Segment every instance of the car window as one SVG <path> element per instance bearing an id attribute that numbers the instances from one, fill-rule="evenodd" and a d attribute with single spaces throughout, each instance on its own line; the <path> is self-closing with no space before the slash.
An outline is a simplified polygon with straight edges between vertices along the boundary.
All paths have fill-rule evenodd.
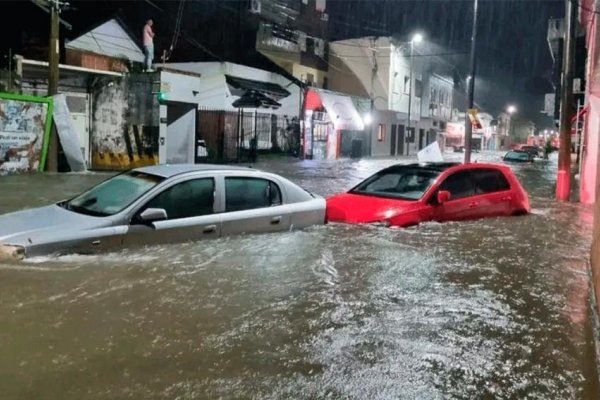
<path id="1" fill-rule="evenodd" d="M 72 211 L 84 214 L 98 216 L 106 216 L 115 214 L 125 209 L 144 194 L 161 182 L 164 178 L 136 171 L 130 171 L 111 178 L 101 183 L 60 206 Z"/>
<path id="2" fill-rule="evenodd" d="M 381 171 L 366 180 L 350 191 L 352 193 L 405 199 L 410 200 L 419 200 L 438 176 L 439 172 L 425 169 L 411 168 L 402 167 L 404 168 L 395 168 Z"/>
<path id="3" fill-rule="evenodd" d="M 480 169 L 472 171 L 473 184 L 474 183 L 476 189 L 476 193 L 481 194 L 509 190 L 510 186 L 504 175 L 501 171 L 490 169 Z"/>
<path id="4" fill-rule="evenodd" d="M 148 202 L 144 208 L 160 208 L 165 209 L 169 220 L 193 217 L 212 214 L 214 211 L 214 198 L 215 186 L 213 178 L 203 178 L 183 182 L 175 185 L 167 189 Z"/>
<path id="5" fill-rule="evenodd" d="M 454 200 L 475 195 L 475 189 L 471 180 L 471 171 L 460 171 L 451 175 L 445 179 L 442 183 L 439 188 L 441 190 L 449 191 L 451 195 L 450 200 Z"/>
<path id="6" fill-rule="evenodd" d="M 282 204 L 281 192 L 279 188 L 275 183 L 265 179 L 255 178 L 248 178 L 237 177 L 233 178 L 225 178 L 226 212 L 238 211 L 268 207 Z"/>

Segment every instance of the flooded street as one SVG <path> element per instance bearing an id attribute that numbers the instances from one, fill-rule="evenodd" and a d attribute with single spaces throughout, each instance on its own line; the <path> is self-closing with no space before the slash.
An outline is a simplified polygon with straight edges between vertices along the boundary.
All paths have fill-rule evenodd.
<path id="1" fill-rule="evenodd" d="M 0 397 L 10 399 L 320 399 L 473 399 L 478 398 L 599 399 L 590 305 L 587 261 L 591 236 L 592 210 L 578 204 L 559 204 L 553 201 L 556 157 L 530 165 L 512 167 L 531 195 L 532 215 L 446 224 L 428 223 L 407 230 L 333 224 L 288 233 L 225 238 L 202 242 L 134 249 L 98 256 L 69 256 L 31 259 L 21 264 L 0 264 Z M 257 163 L 255 167 L 278 173 L 323 196 L 348 189 L 396 159 L 329 162 L 303 161 L 270 161 Z M 0 176 L 0 213 L 61 200 L 111 176 L 103 173 L 80 174 Z M 475 159 L 499 160 L 499 154 L 475 154 Z"/>

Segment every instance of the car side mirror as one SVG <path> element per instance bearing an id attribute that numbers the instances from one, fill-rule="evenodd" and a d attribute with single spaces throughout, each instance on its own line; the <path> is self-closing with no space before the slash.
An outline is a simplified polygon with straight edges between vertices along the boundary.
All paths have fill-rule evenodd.
<path id="1" fill-rule="evenodd" d="M 148 208 L 142 212 L 139 216 L 139 221 L 146 223 L 150 223 L 167 219 L 168 217 L 165 209 L 159 208 Z"/>
<path id="2" fill-rule="evenodd" d="M 438 205 L 441 205 L 450 200 L 451 196 L 450 192 L 449 191 L 441 190 L 437 192 L 437 201 Z"/>

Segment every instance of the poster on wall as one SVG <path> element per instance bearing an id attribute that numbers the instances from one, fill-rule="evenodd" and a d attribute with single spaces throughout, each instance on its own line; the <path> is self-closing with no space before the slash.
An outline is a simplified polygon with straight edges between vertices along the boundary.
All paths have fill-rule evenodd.
<path id="1" fill-rule="evenodd" d="M 39 170 L 43 170 L 47 148 L 47 139 L 49 132 L 51 113 L 51 100 L 36 97 L 7 94 L 0 94 L 0 173 L 17 172 L 25 172 Z"/>

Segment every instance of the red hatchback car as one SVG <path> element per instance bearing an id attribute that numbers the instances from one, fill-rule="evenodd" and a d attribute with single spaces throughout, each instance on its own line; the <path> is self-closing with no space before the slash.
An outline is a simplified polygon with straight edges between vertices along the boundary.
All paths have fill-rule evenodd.
<path id="1" fill-rule="evenodd" d="M 529 213 L 530 209 L 528 195 L 516 177 L 507 166 L 493 164 L 473 163 L 469 164 L 449 163 L 422 163 L 420 164 L 396 165 L 382 170 L 367 179 L 346 193 L 335 195 L 327 199 L 327 219 L 331 222 L 360 223 L 380 223 L 390 226 L 407 227 L 427 221 L 448 221 L 478 219 L 485 217 L 518 215 Z"/>

